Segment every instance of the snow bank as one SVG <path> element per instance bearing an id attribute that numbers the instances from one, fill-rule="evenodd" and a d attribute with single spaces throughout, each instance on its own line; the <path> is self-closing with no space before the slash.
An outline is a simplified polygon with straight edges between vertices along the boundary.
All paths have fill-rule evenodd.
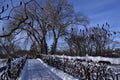
<path id="1" fill-rule="evenodd" d="M 111 58 L 98 56 L 97 57 L 89 56 L 87 55 L 82 57 L 78 56 L 70 56 L 60 55 L 62 56 L 58 55 L 50 55 L 48 56 L 57 57 L 71 59 L 75 60 L 76 59 L 80 59 L 89 60 L 89 59 L 96 62 L 101 61 L 108 61 L 112 63 L 113 64 L 120 64 L 120 58 Z"/>
<path id="2" fill-rule="evenodd" d="M 27 60 L 24 66 L 22 72 L 21 70 L 21 74 L 19 78 L 17 79 L 20 80 L 27 80 L 27 72 L 26 74 L 28 67 L 28 62 Z"/>
<path id="3" fill-rule="evenodd" d="M 0 67 L 6 66 L 6 59 L 0 59 Z"/>
<path id="4" fill-rule="evenodd" d="M 80 80 L 78 79 L 77 79 L 70 75 L 62 71 L 57 69 L 50 66 L 49 66 L 42 61 L 41 59 L 37 58 L 37 60 L 38 60 L 44 65 L 47 67 L 54 73 L 58 76 L 63 80 Z"/>
<path id="5" fill-rule="evenodd" d="M 108 61 L 112 63 L 113 64 L 120 64 L 120 58 L 110 58 L 98 56 L 96 57 L 89 56 L 88 58 L 94 61 L 98 61 L 97 62 L 101 60 L 104 61 Z"/>

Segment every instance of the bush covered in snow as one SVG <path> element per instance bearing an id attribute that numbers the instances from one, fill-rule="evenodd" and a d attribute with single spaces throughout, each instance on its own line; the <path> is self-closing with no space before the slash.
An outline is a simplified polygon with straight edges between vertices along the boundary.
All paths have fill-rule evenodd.
<path id="1" fill-rule="evenodd" d="M 1 80 L 15 80 L 20 76 L 21 70 L 22 70 L 27 58 L 27 56 L 23 56 L 23 57 L 12 59 L 12 61 L 10 61 L 10 63 L 5 66 L 6 68 L 2 73 L 0 77 Z"/>
<path id="2" fill-rule="evenodd" d="M 42 55 L 42 57 L 41 57 L 43 61 L 49 65 L 50 65 L 64 71 L 65 72 L 71 75 L 72 75 L 77 78 L 84 80 L 104 80 L 108 79 L 112 80 L 116 79 L 117 80 L 117 78 L 120 74 L 117 73 L 116 75 L 111 67 L 112 66 L 110 62 L 108 61 L 103 61 L 95 62 L 89 59 L 83 59 L 85 58 L 81 59 L 83 58 L 80 59 L 76 58 L 76 59 L 64 57 L 55 56 L 47 55 Z"/>

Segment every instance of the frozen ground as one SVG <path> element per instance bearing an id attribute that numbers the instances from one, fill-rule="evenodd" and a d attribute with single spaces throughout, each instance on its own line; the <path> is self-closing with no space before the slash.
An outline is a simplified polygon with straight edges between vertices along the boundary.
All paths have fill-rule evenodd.
<path id="1" fill-rule="evenodd" d="M 89 56 L 87 55 L 82 57 L 76 56 L 72 57 L 74 56 L 71 57 L 71 56 L 60 55 L 62 56 L 56 55 L 49 55 L 51 56 L 55 57 L 53 56 L 58 57 L 72 59 L 86 59 L 84 60 L 90 59 L 97 62 L 100 61 L 108 61 L 112 63 L 113 64 L 120 64 L 120 58 L 111 58 L 98 56 L 97 57 Z"/>

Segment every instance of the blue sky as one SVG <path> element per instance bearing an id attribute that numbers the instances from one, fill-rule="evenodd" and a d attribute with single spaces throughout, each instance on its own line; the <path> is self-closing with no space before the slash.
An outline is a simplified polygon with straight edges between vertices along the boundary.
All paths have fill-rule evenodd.
<path id="1" fill-rule="evenodd" d="M 90 20 L 90 22 L 89 26 L 95 26 L 97 24 L 103 24 L 107 22 L 110 24 L 112 30 L 119 31 L 120 31 L 120 27 L 119 29 L 120 23 L 120 0 L 68 0 L 69 2 L 69 3 L 73 5 L 76 12 L 80 12 L 85 14 L 86 15 L 87 15 Z M 15 1 L 18 2 L 18 0 Z"/>
<path id="2" fill-rule="evenodd" d="M 73 5 L 76 12 L 80 12 L 86 15 L 86 17 L 87 15 L 90 21 L 90 24 L 87 26 L 96 26 L 97 24 L 101 24 L 101 25 L 107 22 L 110 24 L 110 29 L 116 31 L 120 31 L 120 0 L 68 0 L 70 4 L 71 4 Z M 17 3 L 19 0 L 16 0 Z"/>
<path id="3" fill-rule="evenodd" d="M 72 5 L 73 3 L 74 8 L 76 12 L 81 12 L 88 16 L 90 20 L 90 22 L 89 26 L 95 26 L 97 24 L 103 24 L 107 22 L 110 24 L 111 29 L 116 31 L 120 31 L 120 27 L 119 29 L 120 23 L 120 0 L 68 0 Z"/>

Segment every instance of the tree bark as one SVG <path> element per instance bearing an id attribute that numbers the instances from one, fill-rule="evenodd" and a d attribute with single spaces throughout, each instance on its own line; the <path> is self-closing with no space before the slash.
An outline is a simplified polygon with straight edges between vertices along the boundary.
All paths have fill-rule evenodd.
<path id="1" fill-rule="evenodd" d="M 54 38 L 54 40 L 51 50 L 51 54 L 55 54 L 56 52 L 57 45 L 58 39 L 59 38 Z"/>

